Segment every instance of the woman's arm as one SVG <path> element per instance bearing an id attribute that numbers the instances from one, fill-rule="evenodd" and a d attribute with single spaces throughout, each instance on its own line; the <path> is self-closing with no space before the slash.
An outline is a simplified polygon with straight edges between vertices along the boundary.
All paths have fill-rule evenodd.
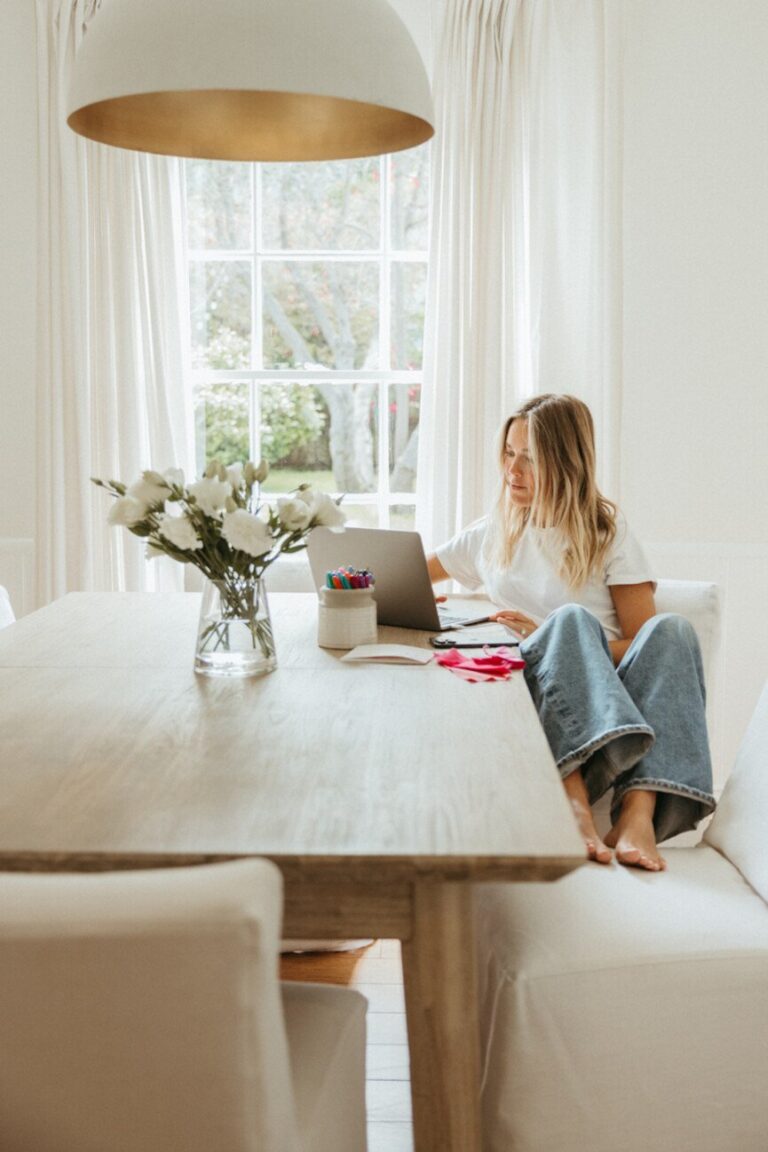
<path id="1" fill-rule="evenodd" d="M 615 664 L 618 665 L 634 637 L 644 623 L 656 614 L 652 582 L 645 582 L 640 584 L 610 585 L 609 589 L 616 611 L 623 639 L 609 641 L 609 646 Z"/>
<path id="2" fill-rule="evenodd" d="M 444 568 L 434 552 L 427 557 L 427 567 L 431 583 L 436 583 L 445 580 L 450 579 L 450 575 Z"/>

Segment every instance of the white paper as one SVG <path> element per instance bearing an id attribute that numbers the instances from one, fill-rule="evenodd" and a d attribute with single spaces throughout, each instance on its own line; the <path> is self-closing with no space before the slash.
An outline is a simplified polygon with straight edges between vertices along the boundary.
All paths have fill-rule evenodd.
<path id="1" fill-rule="evenodd" d="M 430 650 L 413 646 L 394 644 L 369 644 L 367 645 L 358 645 L 341 658 L 341 661 L 410 664 L 426 664 L 432 660 L 433 654 Z"/>

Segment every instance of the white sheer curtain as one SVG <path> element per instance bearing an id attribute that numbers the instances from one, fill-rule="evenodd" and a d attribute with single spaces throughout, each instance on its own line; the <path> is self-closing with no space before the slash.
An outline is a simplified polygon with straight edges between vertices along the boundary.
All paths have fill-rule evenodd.
<path id="1" fill-rule="evenodd" d="M 178 160 L 133 153 L 87 142 L 73 134 L 65 123 L 65 99 L 72 62 L 99 0 L 37 0 L 39 93 L 40 197 L 38 419 L 38 599 L 41 604 L 70 590 L 182 588 L 183 568 L 163 559 L 147 563 L 140 540 L 105 524 L 110 498 L 90 483 L 91 475 L 133 481 L 144 468 L 193 467 L 193 425 L 184 371 L 188 317 L 182 227 L 182 167 Z"/>
<path id="2" fill-rule="evenodd" d="M 576 393 L 589 404 L 596 420 L 601 481 L 607 493 L 617 497 L 616 443 L 620 400 L 620 272 L 619 87 L 620 7 L 611 0 L 433 0 L 435 33 L 434 90 L 438 125 L 433 145 L 432 226 L 419 453 L 417 526 L 431 548 L 486 511 L 497 483 L 495 447 L 499 425 L 523 397 L 545 391 Z"/>

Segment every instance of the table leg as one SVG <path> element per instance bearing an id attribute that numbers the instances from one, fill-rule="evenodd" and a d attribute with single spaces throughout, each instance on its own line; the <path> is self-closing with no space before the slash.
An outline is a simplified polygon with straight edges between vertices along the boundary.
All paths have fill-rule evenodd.
<path id="1" fill-rule="evenodd" d="M 415 1152 L 480 1152 L 480 1056 L 471 918 L 471 884 L 455 882 L 423 883 L 414 885 L 412 937 L 402 943 L 403 968 L 410 1056 Z"/>

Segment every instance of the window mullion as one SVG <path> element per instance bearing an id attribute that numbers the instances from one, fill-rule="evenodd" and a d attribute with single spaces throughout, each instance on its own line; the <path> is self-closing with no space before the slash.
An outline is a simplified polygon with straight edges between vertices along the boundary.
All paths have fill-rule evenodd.
<path id="1" fill-rule="evenodd" d="M 391 276 L 389 254 L 390 247 L 389 224 L 390 214 L 389 167 L 388 157 L 380 157 L 380 241 L 379 270 L 379 363 L 388 373 L 391 369 L 390 322 Z M 389 380 L 381 380 L 377 386 L 378 420 L 378 513 L 380 526 L 387 529 L 390 525 L 389 488 L 389 411 L 388 400 Z"/>
<path id="2" fill-rule="evenodd" d="M 260 166 L 254 163 L 250 165 L 252 215 L 250 260 L 252 282 L 251 305 L 251 367 L 255 372 L 263 367 L 263 344 L 261 319 L 263 295 L 261 270 L 259 257 L 261 236 L 261 179 Z M 253 376 L 249 385 L 249 439 L 251 459 L 257 462 L 261 457 L 261 386 L 257 377 Z"/>

